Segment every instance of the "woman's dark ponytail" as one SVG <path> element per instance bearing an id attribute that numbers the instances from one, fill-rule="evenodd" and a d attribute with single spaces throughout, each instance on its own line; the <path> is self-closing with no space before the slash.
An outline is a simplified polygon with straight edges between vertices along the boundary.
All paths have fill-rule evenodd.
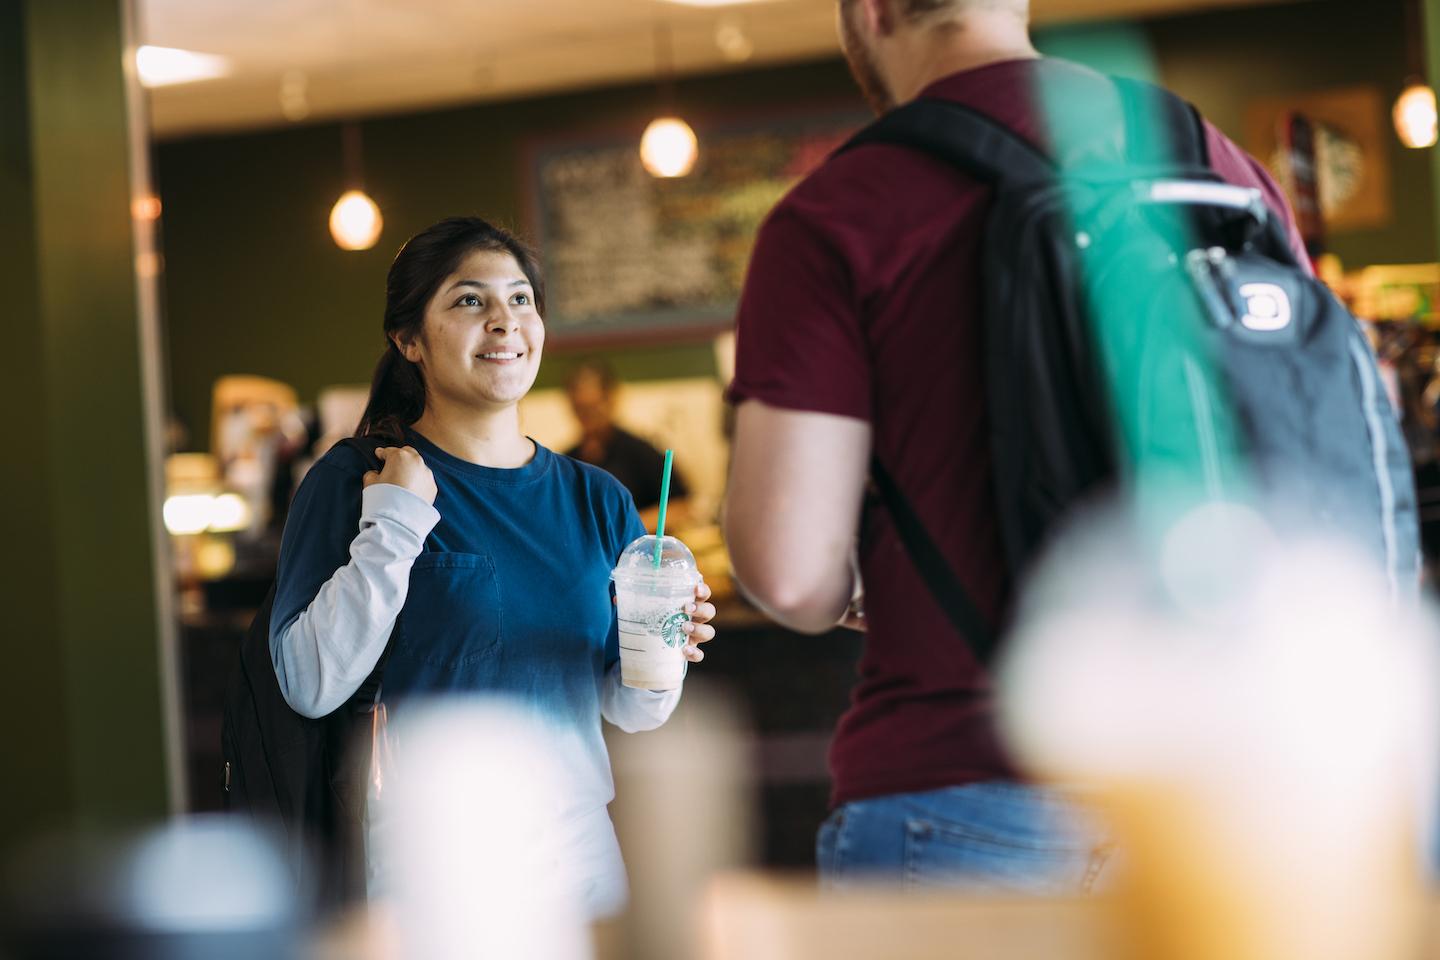
<path id="1" fill-rule="evenodd" d="M 425 411 L 425 381 L 419 366 L 405 358 L 395 343 L 397 339 L 408 343 L 421 335 L 426 307 L 443 282 L 460 267 L 461 261 L 474 251 L 487 250 L 511 254 L 530 282 L 539 314 L 545 314 L 545 291 L 539 263 L 533 252 L 513 234 L 480 218 L 462 217 L 443 220 L 411 238 L 398 252 L 387 277 L 384 329 L 387 345 L 376 367 L 367 404 L 355 436 L 375 436 L 402 444 L 406 428 L 418 420 Z"/>
<path id="2" fill-rule="evenodd" d="M 357 436 L 370 436 L 385 439 L 397 444 L 403 443 L 406 428 L 423 414 L 425 403 L 425 387 L 419 368 L 403 356 L 392 342 L 377 362 L 366 408 L 360 420 Z"/>

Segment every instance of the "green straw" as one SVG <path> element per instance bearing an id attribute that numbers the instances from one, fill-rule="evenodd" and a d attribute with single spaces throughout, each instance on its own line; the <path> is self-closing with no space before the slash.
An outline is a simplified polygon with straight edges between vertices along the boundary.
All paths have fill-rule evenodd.
<path id="1" fill-rule="evenodd" d="M 661 564 L 662 550 L 673 462 L 673 450 L 667 449 L 665 453 L 657 528 L 657 536 L 654 552 L 654 566 L 657 570 Z"/>

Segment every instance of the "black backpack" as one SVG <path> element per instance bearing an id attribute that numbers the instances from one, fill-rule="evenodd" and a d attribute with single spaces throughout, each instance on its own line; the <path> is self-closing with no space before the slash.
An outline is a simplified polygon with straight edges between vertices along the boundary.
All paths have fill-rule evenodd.
<path id="1" fill-rule="evenodd" d="M 269 635 L 275 588 L 273 584 L 240 645 L 238 659 L 225 690 L 221 739 L 224 764 L 224 796 L 227 810 L 249 815 L 278 835 L 293 873 L 297 894 L 313 898 L 316 906 L 327 911 L 362 898 L 364 891 L 363 831 L 366 765 L 350 753 L 354 744 L 366 742 L 389 646 L 364 684 L 346 704 L 321 719 L 310 719 L 295 712 L 283 698 L 270 654 Z M 352 438 L 340 441 L 360 451 L 372 470 L 382 466 L 374 454 L 377 440 Z"/>
<path id="2" fill-rule="evenodd" d="M 1017 584 L 1076 506 L 1108 490 L 1139 497 L 1147 489 L 1252 496 L 1278 524 L 1328 528 L 1366 547 L 1385 569 L 1396 597 L 1413 596 L 1419 585 L 1418 519 L 1409 454 L 1362 328 L 1343 306 L 1295 260 L 1284 223 L 1271 214 L 1260 191 L 1227 185 L 1211 169 L 1203 120 L 1193 107 L 1157 86 L 1075 72 L 1067 109 L 1053 116 L 1054 142 L 1043 152 L 996 121 L 954 102 L 923 98 L 884 115 L 841 148 L 887 142 L 938 157 L 994 190 L 983 243 L 982 336 L 996 503 L 1007 565 Z M 874 458 L 870 476 L 930 591 L 982 662 L 992 655 L 1002 628 L 983 617 L 883 463 Z"/>

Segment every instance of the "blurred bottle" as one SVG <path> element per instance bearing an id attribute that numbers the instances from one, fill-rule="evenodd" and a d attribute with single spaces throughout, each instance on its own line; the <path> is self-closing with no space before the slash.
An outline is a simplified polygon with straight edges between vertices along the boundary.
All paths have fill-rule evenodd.
<path id="1" fill-rule="evenodd" d="M 1278 540 L 1259 514 L 1245 507 L 1210 502 L 1151 535 L 1119 520 L 1094 526 L 1055 551 L 1026 599 L 1004 679 L 1003 713 L 1008 736 L 1023 762 L 1046 779 L 1088 786 L 1111 821 L 1118 843 L 1115 907 L 1134 960 L 1384 960 L 1415 956 L 1423 930 L 1426 837 L 1434 811 L 1436 724 L 1432 624 L 1415 610 L 1397 610 L 1381 575 L 1340 544 Z"/>

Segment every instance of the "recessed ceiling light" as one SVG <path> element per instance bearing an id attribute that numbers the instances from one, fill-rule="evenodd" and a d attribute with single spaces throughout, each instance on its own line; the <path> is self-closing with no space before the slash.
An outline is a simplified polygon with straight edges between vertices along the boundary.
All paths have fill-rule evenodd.
<path id="1" fill-rule="evenodd" d="M 223 57 L 181 49 L 146 45 L 136 50 L 136 65 L 141 84 L 147 87 L 156 87 L 193 82 L 227 76 L 230 71 L 229 61 Z"/>
<path id="2" fill-rule="evenodd" d="M 723 56 L 730 62 L 740 63 L 749 60 L 754 52 L 754 45 L 739 22 L 733 19 L 721 20 L 717 28 L 715 41 Z"/>

